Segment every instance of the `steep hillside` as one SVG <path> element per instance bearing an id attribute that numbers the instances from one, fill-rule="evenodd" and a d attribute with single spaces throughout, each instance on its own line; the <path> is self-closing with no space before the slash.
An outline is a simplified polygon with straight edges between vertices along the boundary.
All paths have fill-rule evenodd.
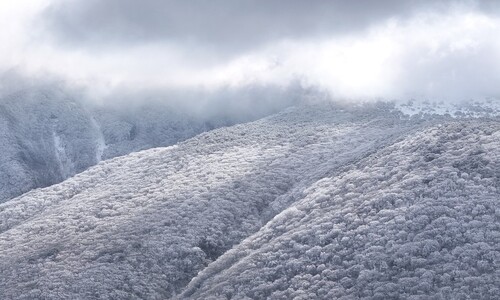
<path id="1" fill-rule="evenodd" d="M 358 160 L 413 129 L 415 125 L 401 120 L 397 114 L 382 114 L 385 108 L 373 108 L 348 111 L 333 107 L 299 107 L 256 122 L 210 131 L 173 147 L 153 149 L 106 161 L 62 183 L 49 188 L 33 191 L 0 206 L 0 270 L 3 275 L 0 279 L 0 297 L 5 298 L 53 298 L 95 297 L 105 295 L 126 298 L 132 296 L 152 298 L 163 298 L 180 292 L 197 273 L 244 238 L 257 231 L 276 214 L 301 197 L 304 188 L 328 174 L 335 174 L 346 165 Z"/>
<path id="2" fill-rule="evenodd" d="M 500 125 L 496 119 L 407 118 L 385 105 L 350 107 L 323 104 L 295 107 L 258 121 L 210 131 L 168 148 L 156 148 L 105 161 L 57 185 L 33 191 L 0 205 L 0 299 L 162 299 L 174 297 L 199 299 L 324 298 L 395 298 L 399 295 L 443 298 L 484 297 L 496 295 L 499 284 L 499 193 Z"/>
<path id="3" fill-rule="evenodd" d="M 320 180 L 304 192 L 304 197 L 282 212 L 258 232 L 227 253 L 195 278 L 180 298 L 207 299 L 402 299 L 496 299 L 500 293 L 500 128 L 499 122 L 461 120 L 447 123 L 427 129 L 386 148 L 355 164 L 346 172 Z"/>
<path id="4" fill-rule="evenodd" d="M 100 160 L 103 152 L 103 140 L 97 124 L 89 112 L 76 102 L 69 99 L 59 92 L 38 90 L 27 92 L 17 92 L 0 99 L 0 144 L 2 148 L 2 154 L 0 158 L 0 203 L 37 187 L 44 187 L 63 180 L 68 177 L 82 171 Z"/>
<path id="5" fill-rule="evenodd" d="M 70 92 L 52 88 L 29 88 L 12 92 L 0 97 L 0 143 L 2 150 L 0 161 L 0 203 L 38 187 L 45 187 L 59 182 L 84 170 L 102 160 L 149 148 L 171 145 L 205 131 L 237 122 L 218 118 L 213 120 L 195 117 L 165 104 L 147 102 L 133 110 L 122 107 L 107 105 L 96 105 L 85 103 L 71 96 Z"/>

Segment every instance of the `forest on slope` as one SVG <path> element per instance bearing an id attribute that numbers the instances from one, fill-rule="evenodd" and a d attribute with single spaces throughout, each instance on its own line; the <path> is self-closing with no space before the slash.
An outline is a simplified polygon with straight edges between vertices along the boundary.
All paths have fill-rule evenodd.
<path id="1" fill-rule="evenodd" d="M 259 231 L 225 254 L 195 278 L 180 298 L 207 299 L 486 299 L 495 299 L 500 292 L 500 192 L 500 153 L 499 149 L 500 127 L 497 121 L 460 120 L 430 127 L 404 139 L 356 163 L 340 174 L 323 178 L 305 190 L 302 198 L 280 214 Z"/>
<path id="2" fill-rule="evenodd" d="M 261 120 L 206 132 L 171 147 L 147 150 L 107 160 L 59 184 L 43 189 L 38 189 L 0 205 L 0 297 L 21 299 L 65 299 L 69 298 L 160 299 L 173 297 L 201 299 L 290 298 L 394 298 L 396 294 L 410 297 L 459 298 L 469 295 L 487 297 L 497 294 L 500 258 L 499 223 L 499 127 L 497 117 L 454 119 L 446 116 L 406 117 L 389 105 L 377 104 L 353 107 L 328 103 L 293 107 Z"/>
<path id="3" fill-rule="evenodd" d="M 0 142 L 2 154 L 0 158 L 0 203 L 20 195 L 33 189 L 52 185 L 81 172 L 103 160 L 150 148 L 172 145 L 201 133 L 215 128 L 258 119 L 277 111 L 288 105 L 285 101 L 278 101 L 273 105 L 269 105 L 250 111 L 244 109 L 245 99 L 241 100 L 242 109 L 232 108 L 230 103 L 217 104 L 220 106 L 225 105 L 225 109 L 210 112 L 208 108 L 201 108 L 201 112 L 197 113 L 191 109 L 164 99 L 148 100 L 125 99 L 105 101 L 101 103 L 59 84 L 47 83 L 40 84 L 12 83 L 7 82 L 0 90 Z M 248 89 L 248 94 L 258 93 L 258 89 Z M 276 98 L 283 97 L 279 91 L 271 95 Z M 224 103 L 224 92 L 218 96 Z M 260 101 L 266 101 L 265 97 Z"/>

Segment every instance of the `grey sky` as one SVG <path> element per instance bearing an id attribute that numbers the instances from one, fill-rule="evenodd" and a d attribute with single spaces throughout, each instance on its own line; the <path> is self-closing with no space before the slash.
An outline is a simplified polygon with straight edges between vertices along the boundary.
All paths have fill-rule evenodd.
<path id="1" fill-rule="evenodd" d="M 349 1 L 327 0 L 306 1 L 302 0 L 193 0 L 189 1 L 177 0 L 106 0 L 74 0 L 56 2 L 47 8 L 44 14 L 44 21 L 49 30 L 58 40 L 74 46 L 117 46 L 130 45 L 151 42 L 178 43 L 189 46 L 200 46 L 227 54 L 236 51 L 243 51 L 283 39 L 296 39 L 313 38 L 336 34 L 348 34 L 391 18 L 404 18 L 419 11 L 432 10 L 442 10 L 450 5 L 465 3 L 465 1 L 448 1 L 436 0 L 432 1 L 368 0 Z"/>
<path id="2" fill-rule="evenodd" d="M 0 25 L 3 29 L 0 35 L 0 70 L 15 69 L 19 72 L 43 77 L 49 74 L 86 87 L 101 94 L 123 89 L 137 89 L 136 94 L 143 90 L 221 89 L 260 85 L 282 87 L 299 82 L 304 88 L 317 87 L 329 91 L 334 97 L 353 98 L 392 98 L 418 96 L 437 98 L 464 98 L 500 95 L 500 40 L 500 2 L 491 0 L 420 0 L 361 0 L 357 1 L 321 0 L 190 0 L 1 0 L 0 5 Z"/>

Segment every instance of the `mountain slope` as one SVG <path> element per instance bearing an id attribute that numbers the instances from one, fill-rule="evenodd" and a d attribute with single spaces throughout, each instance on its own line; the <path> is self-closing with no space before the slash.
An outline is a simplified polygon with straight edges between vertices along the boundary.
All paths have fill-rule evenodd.
<path id="1" fill-rule="evenodd" d="M 349 299 L 359 298 L 380 299 L 495 299 L 500 293 L 500 126 L 498 121 L 470 120 L 458 120 L 430 128 L 384 149 L 352 166 L 349 170 L 338 175 L 322 179 L 306 190 L 303 198 L 277 216 L 257 233 L 227 253 L 195 278 L 180 298 L 205 299 Z"/>
<path id="2" fill-rule="evenodd" d="M 85 169 L 94 164 L 100 159 L 99 132 L 92 120 L 92 116 L 79 105 L 55 91 L 50 92 L 39 91 L 35 92 L 18 92 L 2 98 L 0 102 L 0 141 L 2 152 L 0 159 L 0 203 L 37 187 L 46 186 L 59 182 L 72 175 Z"/>
<path id="3" fill-rule="evenodd" d="M 60 184 L 44 189 L 33 191 L 0 206 L 0 270 L 3 275 L 0 279 L 0 297 L 5 298 L 96 298 L 100 295 L 121 298 L 165 298 L 178 293 L 202 269 L 240 241 L 257 231 L 275 215 L 302 196 L 303 189 L 328 174 L 335 174 L 346 165 L 358 160 L 412 130 L 417 125 L 400 119 L 398 115 L 377 107 L 348 111 L 335 107 L 298 107 L 259 121 L 211 131 L 169 148 L 157 148 L 106 161 Z"/>
<path id="4" fill-rule="evenodd" d="M 295 107 L 258 121 L 210 131 L 168 148 L 157 148 L 107 160 L 57 185 L 33 191 L 0 205 L 0 298 L 11 299 L 139 299 L 192 298 L 196 299 L 293 298 L 389 298 L 397 295 L 431 297 L 490 296 L 497 292 L 499 256 L 499 145 L 500 126 L 497 119 L 453 119 L 446 117 L 406 118 L 386 105 L 351 107 L 322 104 Z"/>
<path id="5" fill-rule="evenodd" d="M 0 203 L 22 194 L 34 188 L 44 187 L 57 183 L 82 171 L 102 160 L 149 148 L 171 145 L 213 128 L 235 123 L 235 121 L 221 119 L 207 120 L 195 117 L 161 103 L 147 103 L 134 110 L 106 105 L 87 104 L 72 97 L 70 93 L 54 87 L 46 88 L 37 87 L 19 90 L 0 96 L 0 142 L 2 153 L 0 160 Z"/>

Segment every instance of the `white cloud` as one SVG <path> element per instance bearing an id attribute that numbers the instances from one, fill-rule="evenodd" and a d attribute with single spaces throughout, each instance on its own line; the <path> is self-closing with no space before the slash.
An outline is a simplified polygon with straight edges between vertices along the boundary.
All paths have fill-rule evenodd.
<path id="1" fill-rule="evenodd" d="M 464 11 L 458 11 L 450 15 L 432 14 L 420 14 L 407 21 L 397 20 L 389 20 L 385 24 L 373 27 L 366 31 L 354 35 L 318 40 L 300 40 L 280 43 L 230 62 L 225 68 L 227 77 L 220 81 L 241 83 L 250 80 L 280 84 L 300 78 L 304 84 L 326 88 L 335 96 L 351 98 L 371 98 L 382 97 L 386 98 L 405 97 L 455 98 L 461 100 L 471 97 L 495 96 L 500 94 L 500 89 L 496 83 L 500 78 L 500 43 L 493 37 L 500 36 L 500 19 L 481 14 Z"/>
<path id="2" fill-rule="evenodd" d="M 88 31 L 79 43 L 68 44 L 60 40 L 61 33 L 55 33 L 42 26 L 50 16 L 45 9 L 55 0 L 23 1 L 5 1 L 0 1 L 2 31 L 0 41 L 5 46 L 0 49 L 0 65 L 3 69 L 16 68 L 28 74 L 54 74 L 71 82 L 87 86 L 99 94 L 112 93 L 117 89 L 206 89 L 213 90 L 229 87 L 242 87 L 255 84 L 285 86 L 292 82 L 300 81 L 303 85 L 324 88 L 336 97 L 351 98 L 389 98 L 418 96 L 436 98 L 462 98 L 500 95 L 500 88 L 496 83 L 500 79 L 499 46 L 496 37 L 500 36 L 500 17 L 494 13 L 489 13 L 474 1 L 449 1 L 452 5 L 437 5 L 429 3 L 414 8 L 402 7 L 390 8 L 390 1 L 379 7 L 372 6 L 358 8 L 336 3 L 357 20 L 347 28 L 335 29 L 332 24 L 317 29 L 313 14 L 304 20 L 304 30 L 290 25 L 286 34 L 276 31 L 276 35 L 252 46 L 246 45 L 229 54 L 211 45 L 220 41 L 222 48 L 229 38 L 244 44 L 244 37 L 238 37 L 238 29 L 225 28 L 228 36 L 211 36 L 212 40 L 186 43 L 176 38 L 169 39 L 167 34 L 147 22 L 147 18 L 140 19 L 141 30 L 156 30 L 157 38 L 131 38 L 125 42 L 114 44 L 113 34 L 121 36 L 109 28 L 104 14 L 88 20 L 91 27 L 100 22 L 106 25 L 103 33 Z M 64 5 L 78 16 L 97 4 L 92 2 L 83 10 L 80 2 L 74 1 Z M 270 22 L 261 9 L 257 9 L 248 15 Z M 197 28 L 185 32 L 178 28 L 176 35 L 189 34 L 200 35 L 204 30 Z M 77 28 L 61 29 L 66 36 L 79 28 L 78 23 L 72 24 Z M 292 17 L 272 22 L 285 26 L 290 23 Z M 124 11 L 113 17 L 116 22 L 126 17 L 128 12 Z M 286 16 L 293 16 L 297 13 L 292 6 Z M 161 5 L 154 1 L 148 1 L 145 9 L 153 5 Z M 369 22 L 356 15 L 361 10 Z M 312 10 L 318 18 L 325 17 L 316 10 Z M 109 42 L 110 47 L 95 44 L 97 39 L 101 45 Z M 239 7 L 231 5 L 232 11 L 237 12 Z M 128 1 L 126 7 L 138 5 Z M 369 10 L 377 8 L 371 17 Z M 225 24 L 217 23 L 215 29 Z M 96 33 L 100 38 L 90 38 Z"/>

